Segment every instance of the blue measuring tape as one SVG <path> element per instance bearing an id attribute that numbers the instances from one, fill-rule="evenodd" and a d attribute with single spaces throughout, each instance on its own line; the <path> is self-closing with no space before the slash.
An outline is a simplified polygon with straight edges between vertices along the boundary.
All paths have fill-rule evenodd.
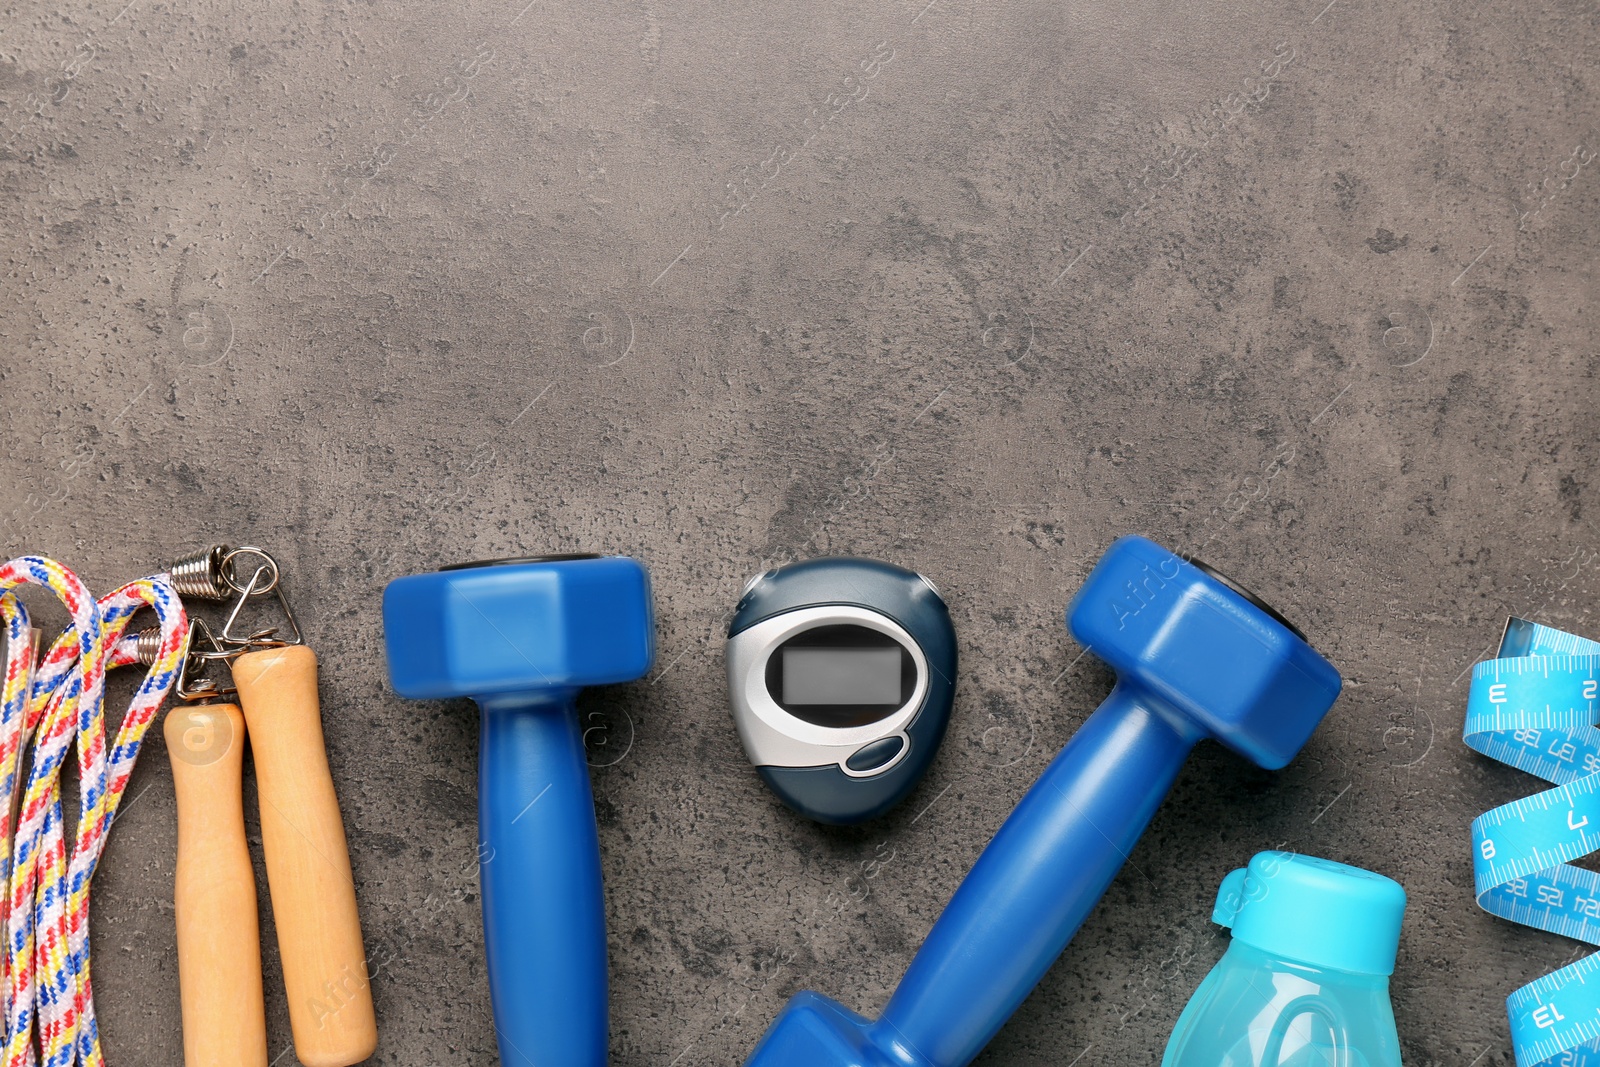
<path id="1" fill-rule="evenodd" d="M 1510 619 L 1496 657 L 1474 666 L 1463 741 L 1472 749 L 1554 783 L 1557 787 L 1493 809 L 1472 823 L 1475 890 L 1479 905 L 1493 915 L 1600 946 L 1600 875 L 1571 865 L 1570 861 L 1600 849 L 1600 730 L 1595 727 L 1600 704 L 1600 643 L 1521 619 Z M 1518 1067 L 1600 1067 L 1600 954 L 1594 954 L 1516 990 L 1506 1001 Z"/>

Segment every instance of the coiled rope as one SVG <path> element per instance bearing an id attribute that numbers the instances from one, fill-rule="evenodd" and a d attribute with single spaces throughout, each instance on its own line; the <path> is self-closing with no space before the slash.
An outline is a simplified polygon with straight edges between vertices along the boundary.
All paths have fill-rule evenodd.
<path id="1" fill-rule="evenodd" d="M 148 727 L 177 678 L 190 641 L 186 613 L 166 574 L 131 582 L 97 601 L 72 571 L 44 557 L 24 556 L 0 566 L 0 621 L 7 635 L 4 684 L 0 691 L 0 890 L 0 913 L 5 929 L 4 951 L 0 953 L 0 1010 L 5 1022 L 4 1067 L 100 1067 L 104 1064 L 92 994 L 89 934 L 90 885 Z M 138 635 L 123 635 L 133 614 L 146 606 L 156 613 L 161 633 L 154 661 L 131 701 L 108 753 L 104 707 L 106 670 L 139 662 Z M 72 623 L 38 660 L 30 616 L 14 590 L 31 583 L 51 590 L 71 613 Z M 75 739 L 79 774 L 79 810 L 69 856 L 59 776 Z M 32 745 L 25 786 L 21 778 L 22 754 Z"/>

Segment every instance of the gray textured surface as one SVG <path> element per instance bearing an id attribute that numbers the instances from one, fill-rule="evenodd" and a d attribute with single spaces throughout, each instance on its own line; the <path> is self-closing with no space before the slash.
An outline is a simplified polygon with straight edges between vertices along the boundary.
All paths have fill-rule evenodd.
<path id="1" fill-rule="evenodd" d="M 468 706 L 400 702 L 384 683 L 378 605 L 388 578 L 468 557 L 581 548 L 639 554 L 657 579 L 661 659 L 652 680 L 590 697 L 610 912 L 614 1059 L 619 1064 L 738 1064 L 790 991 L 811 986 L 875 1011 L 987 836 L 1110 684 L 1064 633 L 1059 612 L 1100 549 L 1130 529 L 1203 554 L 1276 601 L 1347 674 L 1347 693 L 1301 759 L 1276 777 L 1202 751 L 1089 925 L 984 1057 L 984 1064 L 1153 1064 L 1184 1001 L 1225 945 L 1207 913 L 1219 877 L 1257 850 L 1279 844 L 1391 873 L 1412 895 L 1393 996 L 1409 1065 L 1510 1065 L 1502 996 L 1570 956 L 1569 943 L 1487 918 L 1471 903 L 1467 821 L 1536 783 L 1462 749 L 1463 674 L 1512 610 L 1595 635 L 1596 250 L 1600 197 L 1596 7 L 1576 0 L 1495 5 L 1357 0 L 1143 5 L 891 0 L 770 5 L 626 3 L 116 3 L 8 5 L 0 32 L 0 368 L 4 551 L 58 555 L 101 589 L 211 540 L 254 541 L 278 552 L 323 667 L 324 706 L 374 958 L 384 1064 L 493 1063 L 474 883 L 474 717 Z M 819 830 L 779 809 L 745 763 L 725 711 L 719 629 L 743 579 L 768 560 L 838 551 L 874 555 L 923 569 L 950 597 L 965 659 L 951 735 L 930 776 L 900 811 L 858 831 Z M 181 1059 L 172 909 L 173 803 L 165 755 L 153 738 L 98 880 L 96 988 L 112 1063 L 166 1066 Z M 273 1055 L 289 1036 L 267 928 Z"/>

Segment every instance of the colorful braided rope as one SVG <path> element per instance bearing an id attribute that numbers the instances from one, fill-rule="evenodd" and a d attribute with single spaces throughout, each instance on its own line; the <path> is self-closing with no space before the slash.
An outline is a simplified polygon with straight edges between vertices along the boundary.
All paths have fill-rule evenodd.
<path id="1" fill-rule="evenodd" d="M 89 943 L 90 884 L 148 727 L 177 678 L 188 644 L 188 623 L 181 601 L 163 575 L 132 582 L 96 602 L 72 572 L 43 557 L 22 557 L 0 567 L 0 621 L 8 638 L 4 683 L 0 690 L 0 847 L 0 867 L 5 943 L 0 959 L 0 1003 L 5 1019 L 4 1067 L 101 1067 L 104 1062 L 93 1003 Z M 108 753 L 104 707 L 106 669 L 138 662 L 135 637 L 123 635 L 135 612 L 153 608 L 162 632 L 157 657 L 129 705 Z M 36 664 L 28 612 L 13 590 L 28 583 L 52 590 L 72 614 L 72 623 Z M 71 854 L 67 852 L 59 773 L 75 740 L 78 760 L 80 801 Z M 32 754 L 19 815 L 13 824 L 22 753 L 32 741 Z"/>

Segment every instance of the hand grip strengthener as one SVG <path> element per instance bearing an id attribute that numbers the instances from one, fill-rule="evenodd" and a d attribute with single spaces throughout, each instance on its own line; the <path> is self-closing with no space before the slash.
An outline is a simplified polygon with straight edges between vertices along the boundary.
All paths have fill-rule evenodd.
<path id="1" fill-rule="evenodd" d="M 1059 956 L 1118 872 L 1199 740 L 1211 738 L 1267 769 L 1281 768 L 1302 748 L 1335 700 L 1342 684 L 1338 673 L 1285 618 L 1257 597 L 1198 561 L 1182 558 L 1143 538 L 1129 536 L 1111 545 L 1067 610 L 1067 624 L 1078 641 L 1118 673 L 1117 684 L 1025 795 L 985 849 L 940 916 L 878 1021 L 869 1020 L 818 993 L 801 992 L 791 1000 L 747 1061 L 748 1067 L 963 1067 L 976 1057 Z"/>
<path id="2" fill-rule="evenodd" d="M 217 702 L 238 692 L 202 675 L 209 663 L 233 657 L 201 619 L 191 616 L 189 649 L 180 671 L 175 693 L 183 703 L 169 712 L 163 725 L 177 801 L 178 835 L 174 896 L 186 1067 L 267 1067 L 268 1055 L 256 887 L 245 831 L 241 777 L 247 728 L 238 704 Z M 148 655 L 141 634 L 140 657 Z"/>
<path id="3" fill-rule="evenodd" d="M 654 658 L 653 616 L 647 571 L 632 558 L 564 555 L 476 563 L 395 579 L 384 591 L 383 614 L 390 679 L 398 695 L 415 699 L 474 698 L 480 707 L 479 790 L 480 871 L 488 978 L 501 1060 L 505 1067 L 603 1067 L 608 1049 L 606 938 L 598 835 L 576 698 L 584 687 L 629 681 L 644 675 Z"/>
<path id="4" fill-rule="evenodd" d="M 208 754 L 222 732 L 240 740 L 248 732 L 258 783 L 263 847 L 296 1053 L 304 1067 L 347 1067 L 371 1056 L 378 1039 L 347 841 L 328 762 L 317 690 L 317 658 L 305 644 L 287 599 L 277 561 L 259 549 L 217 547 L 172 566 L 172 584 L 182 594 L 206 600 L 235 600 L 220 638 L 198 656 L 228 661 L 240 706 L 215 705 L 167 723 L 180 793 L 180 854 L 177 896 L 191 903 L 189 952 L 180 934 L 180 966 L 184 990 L 186 1050 L 201 1049 L 210 1018 L 229 1018 L 231 1002 L 249 1000 L 248 953 L 223 952 L 212 939 L 227 922 L 254 925 L 254 885 L 247 854 L 242 855 L 242 802 L 238 798 L 238 745 L 180 772 L 178 766 L 196 744 Z M 286 638 L 273 629 L 234 633 L 247 602 L 274 594 L 289 628 Z M 189 1051 L 190 1067 L 256 1062 Z M 253 1058 L 257 1046 L 253 1033 L 240 1033 L 236 1055 Z M 248 581 L 240 581 L 241 561 L 257 561 Z M 189 842 L 193 864 L 184 864 L 182 843 Z"/>

